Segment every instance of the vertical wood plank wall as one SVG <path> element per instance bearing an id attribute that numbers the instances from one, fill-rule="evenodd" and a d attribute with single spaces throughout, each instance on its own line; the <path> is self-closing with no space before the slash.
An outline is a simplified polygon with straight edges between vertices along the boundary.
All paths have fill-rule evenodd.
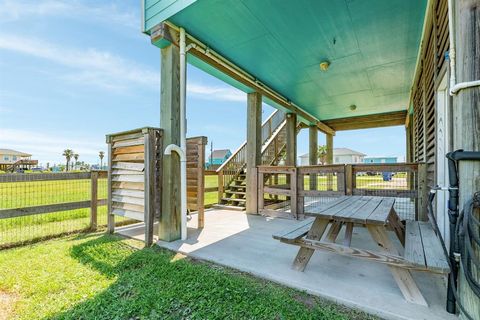
<path id="1" fill-rule="evenodd" d="M 193 137 L 187 139 L 187 209 L 190 211 L 198 211 L 198 228 L 204 228 L 204 202 L 205 156 L 205 147 L 207 143 L 207 137 Z"/>

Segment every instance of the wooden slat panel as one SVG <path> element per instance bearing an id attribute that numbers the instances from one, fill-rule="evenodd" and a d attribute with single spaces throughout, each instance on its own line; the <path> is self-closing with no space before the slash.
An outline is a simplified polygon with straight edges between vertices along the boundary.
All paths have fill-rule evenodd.
<path id="1" fill-rule="evenodd" d="M 383 198 L 381 202 L 377 207 L 367 219 L 367 222 L 374 224 L 385 224 L 395 202 L 395 199 L 391 198 Z"/>
<path id="2" fill-rule="evenodd" d="M 127 203 L 127 204 L 142 205 L 142 207 L 145 203 L 144 199 L 134 197 L 122 196 L 113 196 L 112 194 L 112 201 L 116 202 Z"/>
<path id="3" fill-rule="evenodd" d="M 113 182 L 112 184 L 112 188 L 120 189 L 119 188 L 134 190 L 144 190 L 144 183 L 142 182 Z"/>
<path id="4" fill-rule="evenodd" d="M 114 156 L 113 159 L 114 162 L 121 161 L 143 161 L 144 159 L 144 153 L 133 153 L 131 154 L 125 154 Z"/>
<path id="5" fill-rule="evenodd" d="M 420 265 L 426 266 L 425 258 L 422 240 L 419 225 L 419 223 L 415 221 L 407 221 L 406 224 L 405 254 L 404 255 L 407 260 L 415 264 Z"/>
<path id="6" fill-rule="evenodd" d="M 112 195 L 117 196 L 125 196 L 139 198 L 144 199 L 144 192 L 142 191 L 136 190 L 118 189 L 113 189 L 112 191 Z"/>
<path id="7" fill-rule="evenodd" d="M 141 221 L 144 221 L 144 213 L 141 213 L 133 211 L 121 209 L 113 209 L 112 212 L 112 214 L 129 218 Z"/>
<path id="8" fill-rule="evenodd" d="M 429 269 L 438 270 L 444 272 L 448 272 L 449 268 L 448 263 L 445 256 L 439 240 L 432 227 L 430 222 L 418 222 L 422 239 L 423 246 L 425 257 L 426 264 Z"/>
<path id="9" fill-rule="evenodd" d="M 144 170 L 144 164 L 142 163 L 123 162 L 117 162 L 111 167 L 114 169 L 122 169 L 134 171 L 143 172 Z"/>
<path id="10" fill-rule="evenodd" d="M 144 145 L 134 145 L 136 146 L 120 147 L 116 148 L 113 150 L 113 154 L 115 155 L 122 154 L 139 153 L 143 153 L 144 151 Z"/>
<path id="11" fill-rule="evenodd" d="M 354 222 L 365 224 L 367 219 L 378 206 L 381 202 L 382 198 L 380 197 L 372 197 L 368 203 L 360 210 L 356 211 L 350 218 L 351 221 Z"/>
<path id="12" fill-rule="evenodd" d="M 363 209 L 364 206 L 368 204 L 368 202 L 373 198 L 369 196 L 365 196 L 359 198 L 355 201 L 349 206 L 339 211 L 334 215 L 334 219 L 338 220 L 342 220 L 346 218 L 348 218 L 353 215 L 358 211 Z"/>
<path id="13" fill-rule="evenodd" d="M 112 142 L 116 142 L 124 140 L 133 140 L 141 138 L 143 138 L 143 133 L 141 132 L 137 132 L 135 133 L 126 134 L 120 135 L 116 135 L 112 137 Z"/>
<path id="14" fill-rule="evenodd" d="M 138 175 L 139 173 L 139 171 L 126 170 L 120 169 L 113 169 L 112 172 L 113 175 Z"/>
<path id="15" fill-rule="evenodd" d="M 144 206 L 140 205 L 131 204 L 119 202 L 113 202 L 112 205 L 113 208 L 126 210 L 133 211 L 141 213 L 144 213 Z"/>
<path id="16" fill-rule="evenodd" d="M 143 145 L 144 143 L 144 138 L 142 135 L 142 137 L 135 139 L 124 140 L 116 142 L 115 141 L 112 146 L 115 150 L 115 148 L 131 146 L 139 145 Z"/>
<path id="17" fill-rule="evenodd" d="M 305 219 L 304 221 L 297 223 L 290 227 L 282 230 L 273 234 L 273 238 L 279 240 L 295 240 L 302 237 L 307 234 L 313 224 L 314 220 L 314 218 L 308 218 L 310 219 Z"/>
<path id="18" fill-rule="evenodd" d="M 144 182 L 144 176 L 142 175 L 121 175 L 119 176 L 112 176 L 112 181 L 115 182 Z"/>

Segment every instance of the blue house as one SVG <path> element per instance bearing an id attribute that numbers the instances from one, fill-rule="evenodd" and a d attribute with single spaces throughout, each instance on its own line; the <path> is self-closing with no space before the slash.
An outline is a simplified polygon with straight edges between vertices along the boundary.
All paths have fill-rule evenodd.
<path id="1" fill-rule="evenodd" d="M 232 154 L 232 152 L 228 149 L 222 149 L 220 150 L 215 150 L 213 151 L 208 159 L 208 161 L 206 164 L 206 168 L 210 170 L 214 170 L 220 167 Z"/>
<path id="2" fill-rule="evenodd" d="M 393 157 L 365 157 L 364 159 L 364 163 L 369 163 L 367 164 L 374 163 L 397 163 L 397 157 L 395 157 L 391 156 Z"/>

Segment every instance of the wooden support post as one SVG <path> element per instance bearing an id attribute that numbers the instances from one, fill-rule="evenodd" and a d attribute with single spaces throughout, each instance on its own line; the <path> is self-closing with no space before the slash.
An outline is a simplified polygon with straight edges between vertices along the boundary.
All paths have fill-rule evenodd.
<path id="1" fill-rule="evenodd" d="M 297 197 L 298 193 L 297 186 L 297 170 L 295 167 L 290 175 L 290 195 L 291 213 L 294 218 L 298 220 L 298 204 Z M 302 208 L 303 206 L 303 200 L 302 202 Z M 302 210 L 300 211 L 303 211 L 303 207 Z"/>
<path id="2" fill-rule="evenodd" d="M 98 197 L 98 175 L 99 177 L 98 171 L 91 171 L 91 194 L 90 215 L 90 229 L 92 230 L 96 230 L 97 228 L 97 219 Z"/>
<path id="3" fill-rule="evenodd" d="M 223 174 L 223 170 L 220 170 L 218 173 L 217 177 L 218 183 L 218 203 L 221 203 L 222 197 L 223 199 L 224 189 Z"/>
<path id="4" fill-rule="evenodd" d="M 418 202 L 416 206 L 416 220 L 421 221 L 427 221 L 428 217 L 427 210 L 428 202 L 427 167 L 426 163 L 420 163 L 418 166 Z"/>
<path id="5" fill-rule="evenodd" d="M 346 166 L 345 164 L 345 194 L 348 195 L 353 195 L 353 178 L 354 180 L 353 173 L 353 169 L 351 164 L 347 164 Z"/>
<path id="6" fill-rule="evenodd" d="M 286 157 L 285 164 L 288 166 L 296 166 L 297 151 L 296 150 L 296 127 L 297 119 L 296 114 L 288 113 L 286 116 Z"/>
<path id="7" fill-rule="evenodd" d="M 327 152 L 326 159 L 326 163 L 330 165 L 333 164 L 333 135 L 331 134 L 326 134 L 326 146 Z M 328 175 L 327 173 L 327 190 L 332 192 L 333 188 L 333 174 L 329 173 Z"/>
<path id="8" fill-rule="evenodd" d="M 480 0 L 464 0 L 455 2 L 455 10 L 454 15 L 456 46 L 456 77 L 457 83 L 469 81 L 480 80 Z M 469 151 L 480 151 L 480 86 L 460 90 L 453 98 L 453 133 L 454 137 L 453 150 L 462 149 Z M 459 183 L 459 211 L 463 210 L 466 201 L 472 198 L 473 194 L 480 191 L 480 161 L 460 161 L 458 171 Z M 467 266 L 461 265 L 459 279 L 459 290 L 461 302 L 469 314 L 474 317 L 480 315 L 480 299 L 473 293 L 464 276 L 464 270 Z M 476 281 L 480 281 L 480 270 L 471 262 L 471 271 Z M 477 258 L 480 258 L 480 248 L 472 240 L 473 251 Z M 480 210 L 475 210 L 474 214 L 478 220 L 480 216 Z M 479 235 L 478 227 L 474 232 Z"/>
<path id="9" fill-rule="evenodd" d="M 161 49 L 161 95 L 160 118 L 161 127 L 164 131 L 164 145 L 165 147 L 171 144 L 180 145 L 180 99 L 179 48 L 173 45 Z M 162 199 L 162 207 L 159 222 L 159 239 L 166 241 L 173 241 L 181 238 L 181 196 L 180 157 L 175 153 L 163 157 Z"/>
<path id="10" fill-rule="evenodd" d="M 315 126 L 309 126 L 309 165 L 317 165 L 318 163 L 318 128 Z M 317 190 L 317 175 L 315 174 L 310 174 L 309 177 L 310 190 Z"/>
<path id="11" fill-rule="evenodd" d="M 145 172 L 144 177 L 144 186 L 145 190 L 144 197 L 144 213 L 145 235 L 145 246 L 148 247 L 152 245 L 153 241 L 154 216 L 155 210 L 155 170 L 154 172 L 155 164 L 155 137 L 153 131 L 148 129 L 144 132 L 144 168 Z"/>
<path id="12" fill-rule="evenodd" d="M 259 213 L 264 209 L 264 174 L 257 169 L 258 183 L 258 198 L 257 204 L 258 202 L 258 207 L 257 209 Z"/>
<path id="13" fill-rule="evenodd" d="M 111 234 L 114 232 L 115 226 L 115 218 L 113 214 L 112 213 L 112 173 L 111 175 L 112 169 L 111 171 L 112 165 L 112 143 L 113 142 L 109 141 L 108 146 L 108 158 L 109 164 L 107 188 L 108 188 L 107 193 L 107 232 Z"/>
<path id="14" fill-rule="evenodd" d="M 262 101 L 262 97 L 260 93 L 255 92 L 247 94 L 247 142 L 246 151 L 247 155 L 246 166 L 246 214 L 258 214 L 258 189 L 257 172 L 256 168 L 261 162 L 261 121 Z"/>

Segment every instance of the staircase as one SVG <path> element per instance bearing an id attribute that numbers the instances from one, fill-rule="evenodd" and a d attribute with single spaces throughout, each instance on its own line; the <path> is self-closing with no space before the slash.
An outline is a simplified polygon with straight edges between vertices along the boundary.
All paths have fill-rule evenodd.
<path id="1" fill-rule="evenodd" d="M 245 210 L 246 204 L 246 140 L 217 171 L 219 178 L 219 193 L 221 194 L 219 204 L 215 205 L 215 208 L 235 210 Z M 285 113 L 277 110 L 262 124 L 261 132 L 262 134 L 261 165 L 276 165 L 285 157 L 286 141 L 286 126 Z"/>

